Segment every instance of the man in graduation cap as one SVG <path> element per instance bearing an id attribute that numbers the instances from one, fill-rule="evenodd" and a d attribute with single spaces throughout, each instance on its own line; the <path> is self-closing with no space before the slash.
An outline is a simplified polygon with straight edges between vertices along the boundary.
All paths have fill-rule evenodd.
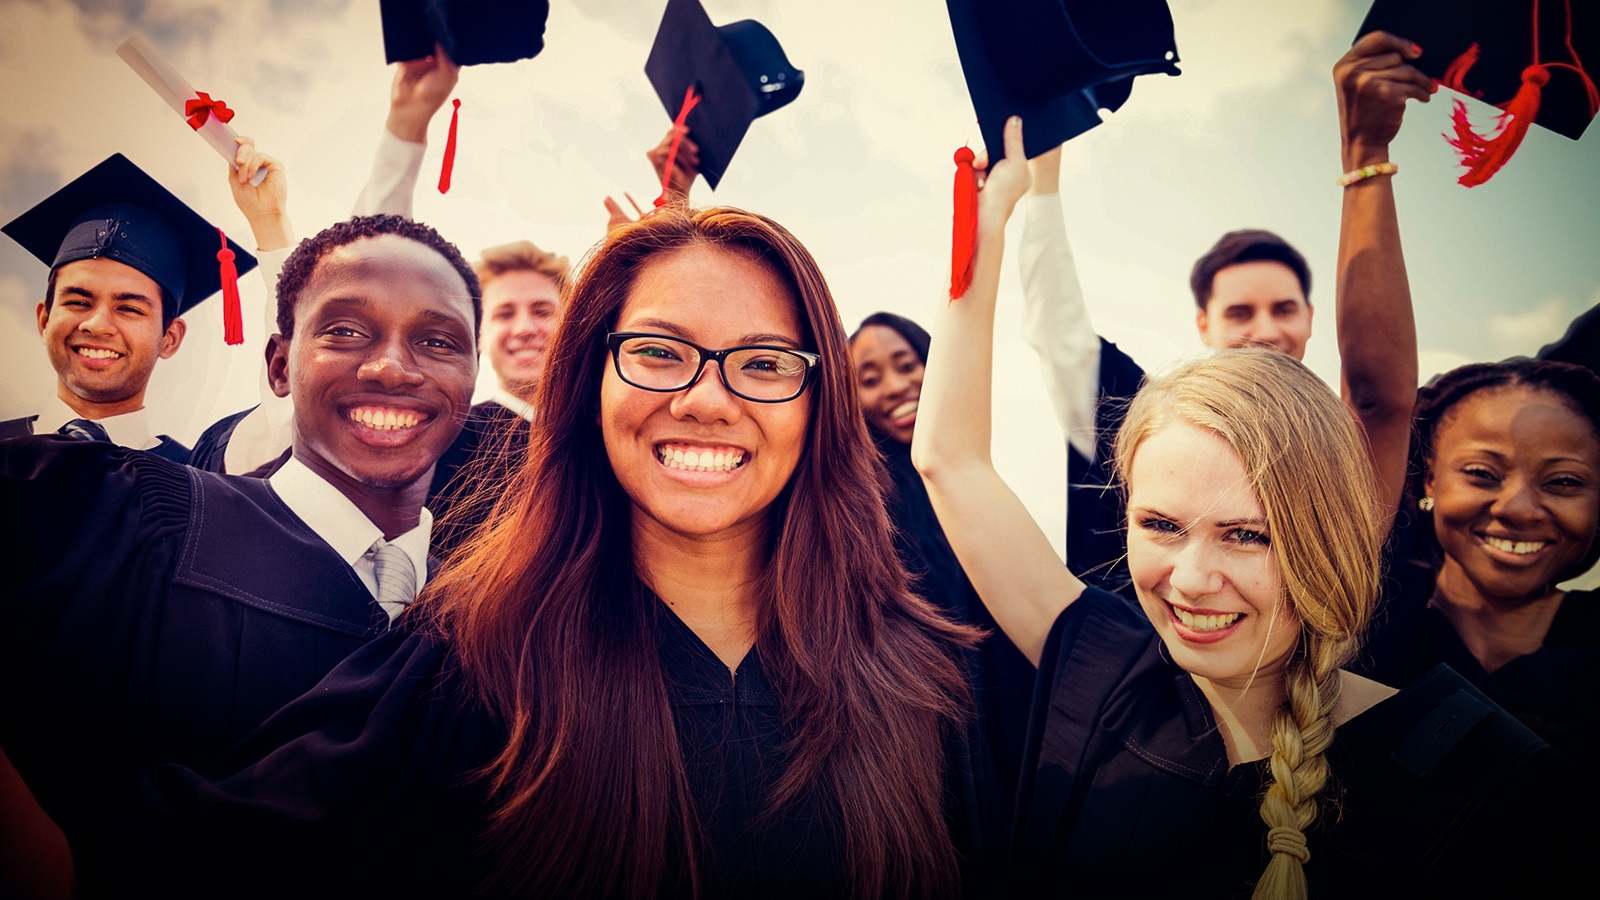
<path id="1" fill-rule="evenodd" d="M 144 399 L 155 364 L 178 351 L 187 330 L 181 315 L 217 292 L 232 273 L 250 271 L 256 260 L 121 154 L 110 157 L 5 226 L 2 230 L 50 268 L 44 297 L 37 305 L 38 329 L 57 377 L 56 394 L 36 416 L 0 424 L 0 436 L 54 432 L 110 442 L 182 462 L 189 449 L 169 436 L 151 434 Z M 233 255 L 226 264 L 218 254 L 223 248 Z"/>
<path id="2" fill-rule="evenodd" d="M 267 369 L 275 393 L 295 396 L 291 453 L 263 478 L 218 475 L 110 444 L 43 435 L 0 441 L 0 511 L 19 526 L 0 548 L 0 745 L 46 810 L 63 823 L 124 789 L 150 766 L 170 761 L 201 769 L 288 701 L 310 689 L 347 654 L 390 627 L 428 580 L 431 515 L 424 505 L 435 462 L 455 438 L 470 401 L 477 370 L 476 331 L 481 309 L 476 277 L 457 249 L 427 226 L 388 215 L 342 221 L 300 244 L 285 262 L 278 284 L 278 330 L 267 347 Z"/>

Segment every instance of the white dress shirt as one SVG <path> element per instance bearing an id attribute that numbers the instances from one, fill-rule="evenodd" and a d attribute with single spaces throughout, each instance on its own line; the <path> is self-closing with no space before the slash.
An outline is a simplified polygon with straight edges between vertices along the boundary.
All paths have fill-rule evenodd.
<path id="1" fill-rule="evenodd" d="M 373 596 L 377 596 L 374 543 L 383 536 L 381 530 L 348 498 L 331 484 L 291 456 L 267 481 L 284 504 L 352 567 Z M 428 550 L 433 516 L 423 507 L 418 525 L 389 542 L 402 548 L 415 566 L 418 594 L 426 582 Z"/>
<path id="2" fill-rule="evenodd" d="M 149 450 L 160 445 L 159 437 L 151 432 L 147 412 L 144 408 L 133 412 L 92 420 L 105 429 L 110 440 L 117 445 L 138 450 Z M 74 419 L 87 418 L 74 410 L 58 397 L 53 396 L 46 403 L 45 407 L 33 424 L 33 434 L 48 434 L 56 432 L 69 421 Z"/>

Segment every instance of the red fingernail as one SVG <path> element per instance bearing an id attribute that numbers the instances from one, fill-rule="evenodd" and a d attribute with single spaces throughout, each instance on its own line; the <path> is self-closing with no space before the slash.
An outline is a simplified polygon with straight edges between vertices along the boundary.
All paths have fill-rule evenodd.
<path id="1" fill-rule="evenodd" d="M 1423 51 L 1420 45 L 1412 42 L 1411 48 L 1414 55 L 1420 56 Z"/>

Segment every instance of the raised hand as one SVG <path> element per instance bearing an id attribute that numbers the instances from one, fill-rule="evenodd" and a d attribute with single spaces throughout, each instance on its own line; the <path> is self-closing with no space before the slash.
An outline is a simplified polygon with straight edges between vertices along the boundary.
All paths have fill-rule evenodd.
<path id="1" fill-rule="evenodd" d="M 398 62 L 391 91 L 390 110 L 386 123 L 389 132 L 402 140 L 425 144 L 429 123 L 454 90 L 458 80 L 460 68 L 449 56 L 441 45 L 436 44 L 434 53 L 421 59 Z"/>
<path id="2" fill-rule="evenodd" d="M 236 204 L 249 223 L 259 250 L 275 250 L 290 246 L 292 242 L 292 229 L 287 216 L 287 175 L 283 163 L 257 149 L 251 137 L 236 137 L 237 149 L 228 183 Z M 268 173 L 258 186 L 250 184 L 258 171 L 264 168 Z"/>
<path id="3" fill-rule="evenodd" d="M 1421 55 L 1421 48 L 1412 42 L 1381 30 L 1363 35 L 1334 66 L 1333 73 L 1337 92 L 1345 166 L 1348 171 L 1368 164 L 1387 160 L 1387 149 L 1401 126 L 1405 103 L 1409 98 L 1427 103 L 1435 89 L 1434 80 L 1409 63 Z"/>
<path id="4" fill-rule="evenodd" d="M 699 171 L 698 147 L 688 135 L 688 127 L 683 125 L 683 135 L 674 158 L 671 178 L 666 181 L 667 200 L 686 200 Z M 663 140 L 646 154 L 656 172 L 658 182 L 665 177 L 667 162 L 677 128 L 669 128 Z"/>

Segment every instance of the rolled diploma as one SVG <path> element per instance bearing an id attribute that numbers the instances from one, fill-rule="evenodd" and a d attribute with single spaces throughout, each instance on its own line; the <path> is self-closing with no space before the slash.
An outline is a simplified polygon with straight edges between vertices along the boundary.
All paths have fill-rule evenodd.
<path id="1" fill-rule="evenodd" d="M 197 92 L 160 54 L 141 33 L 135 32 L 117 47 L 117 52 L 187 124 L 186 101 L 197 98 Z M 230 126 L 210 115 L 197 132 L 232 166 L 237 150 L 236 133 Z M 259 186 L 268 173 L 264 166 L 257 171 L 251 182 L 255 186 Z"/>

